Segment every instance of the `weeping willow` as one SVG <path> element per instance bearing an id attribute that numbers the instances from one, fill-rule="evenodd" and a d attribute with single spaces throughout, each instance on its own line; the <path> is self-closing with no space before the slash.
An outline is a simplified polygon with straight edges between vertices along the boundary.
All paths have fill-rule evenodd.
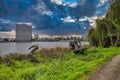
<path id="1" fill-rule="evenodd" d="M 102 47 L 117 46 L 115 47 L 120 46 L 120 0 L 116 0 L 116 2 L 115 2 L 110 6 L 110 10 L 104 19 L 101 20 L 101 19 L 96 20 L 96 27 L 89 30 L 88 37 L 88 41 L 89 41 L 91 45 L 98 47 Z"/>

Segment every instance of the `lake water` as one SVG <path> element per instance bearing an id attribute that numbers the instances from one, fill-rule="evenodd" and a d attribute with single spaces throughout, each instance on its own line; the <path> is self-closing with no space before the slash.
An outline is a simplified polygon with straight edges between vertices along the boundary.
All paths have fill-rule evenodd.
<path id="1" fill-rule="evenodd" d="M 11 42 L 9 43 L 0 43 L 0 55 L 2 56 L 6 55 L 10 53 L 19 53 L 20 54 L 27 53 L 31 52 L 28 50 L 29 47 L 33 45 L 37 45 L 41 48 L 54 48 L 59 46 L 60 47 L 68 47 L 69 46 L 69 42 L 33 42 L 19 43 L 13 42 L 15 43 Z M 86 42 L 82 42 L 82 44 L 88 44 Z"/>

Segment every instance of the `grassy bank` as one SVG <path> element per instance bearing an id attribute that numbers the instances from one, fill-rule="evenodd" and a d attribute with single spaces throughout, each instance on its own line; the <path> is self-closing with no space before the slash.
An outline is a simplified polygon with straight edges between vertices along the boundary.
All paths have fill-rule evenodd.
<path id="1" fill-rule="evenodd" d="M 37 53 L 36 56 L 35 56 L 40 63 L 36 63 L 30 62 L 26 55 L 18 56 L 17 58 L 13 59 L 13 61 L 10 66 L 6 65 L 8 64 L 6 59 L 4 58 L 0 58 L 0 80 L 88 80 L 89 76 L 95 71 L 95 69 L 99 67 L 103 64 L 109 60 L 114 56 L 118 54 L 120 54 L 120 48 L 116 48 L 112 47 L 110 48 L 91 48 L 86 51 L 86 55 L 76 55 L 72 52 L 66 51 L 66 52 L 64 51 L 68 49 L 66 49 L 61 51 L 60 49 L 56 50 L 52 49 L 50 51 L 48 50 L 49 49 L 45 50 L 39 52 L 47 54 L 44 56 L 42 53 L 41 55 Z M 52 57 L 46 53 L 54 53 L 51 55 L 57 55 L 54 57 Z M 59 56 L 59 54 L 63 54 L 64 53 L 62 60 L 61 59 Z"/>

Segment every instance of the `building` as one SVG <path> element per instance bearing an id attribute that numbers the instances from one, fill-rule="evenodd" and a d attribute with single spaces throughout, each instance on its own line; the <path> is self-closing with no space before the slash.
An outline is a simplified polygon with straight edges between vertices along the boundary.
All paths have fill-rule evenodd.
<path id="1" fill-rule="evenodd" d="M 32 41 L 32 26 L 27 24 L 16 24 L 16 41 L 19 42 L 27 42 Z"/>

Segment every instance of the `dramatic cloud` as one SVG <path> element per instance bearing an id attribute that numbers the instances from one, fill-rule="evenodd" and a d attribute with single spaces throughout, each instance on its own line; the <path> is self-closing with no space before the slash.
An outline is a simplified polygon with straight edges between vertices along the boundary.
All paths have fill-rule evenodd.
<path id="1" fill-rule="evenodd" d="M 0 5 L 0 31 L 7 31 L 14 30 L 15 26 L 15 24 L 20 23 L 30 23 L 35 26 L 34 27 L 33 31 L 37 32 L 37 33 L 53 35 L 62 35 L 75 33 L 73 34 L 79 34 L 86 33 L 88 30 L 91 24 L 91 22 L 93 19 L 93 17 L 100 16 L 105 16 L 105 15 L 107 12 L 109 5 L 108 1 L 106 0 L 1 0 Z"/>

